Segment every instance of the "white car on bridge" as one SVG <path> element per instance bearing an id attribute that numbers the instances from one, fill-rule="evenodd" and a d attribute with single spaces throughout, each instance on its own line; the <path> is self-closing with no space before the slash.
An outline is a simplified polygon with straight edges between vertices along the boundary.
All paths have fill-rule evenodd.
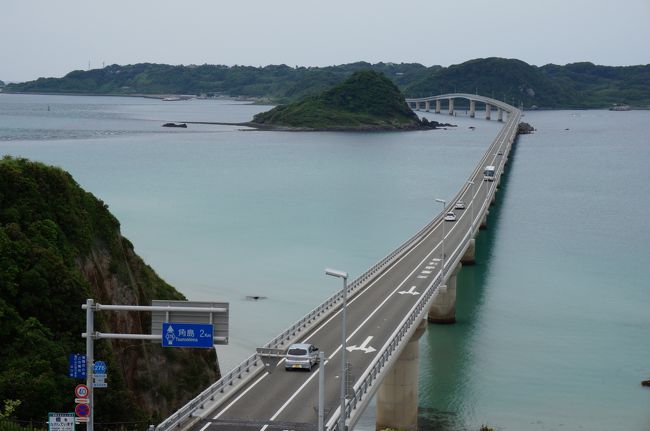
<path id="1" fill-rule="evenodd" d="M 285 370 L 300 369 L 306 369 L 310 372 L 314 365 L 318 363 L 318 348 L 308 343 L 301 343 L 297 344 L 293 344 L 289 347 L 285 356 Z"/>

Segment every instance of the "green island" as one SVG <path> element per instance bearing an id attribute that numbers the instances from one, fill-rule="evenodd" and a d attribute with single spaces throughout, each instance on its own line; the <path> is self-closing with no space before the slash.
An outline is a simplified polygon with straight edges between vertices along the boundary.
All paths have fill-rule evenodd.
<path id="1" fill-rule="evenodd" d="M 264 67 L 212 65 L 205 64 L 180 66 L 145 63 L 130 65 L 112 65 L 99 69 L 73 71 L 61 78 L 40 78 L 34 81 L 6 84 L 4 92 L 27 93 L 131 95 L 203 95 L 207 97 L 237 97 L 267 101 L 276 104 L 296 101 L 308 96 L 315 96 L 358 71 L 369 70 L 384 74 L 408 97 L 423 97 L 447 93 L 476 93 L 519 105 L 523 103 L 524 109 L 597 109 L 608 108 L 615 104 L 624 104 L 636 108 L 650 108 L 650 64 L 629 66 L 605 66 L 582 62 L 559 65 L 551 64 L 535 66 L 516 59 L 491 57 L 475 59 L 447 67 L 435 65 L 429 67 L 416 63 L 374 63 L 360 62 L 324 67 L 292 67 L 285 65 L 269 65 Z"/>
<path id="2" fill-rule="evenodd" d="M 106 204 L 81 188 L 66 171 L 39 163 L 6 156 L 0 160 L 0 344 L 0 401 L 0 418 L 10 416 L 20 421 L 43 421 L 43 412 L 69 411 L 73 405 L 75 385 L 82 382 L 68 377 L 68 354 L 85 352 L 85 340 L 80 336 L 85 330 L 85 314 L 81 308 L 87 297 L 106 304 L 134 304 L 149 305 L 152 299 L 184 299 L 183 295 L 161 279 L 135 252 L 132 244 L 120 234 L 120 223 L 108 210 Z M 134 422 L 155 423 L 180 407 L 219 376 L 214 350 L 197 352 L 193 349 L 162 349 L 160 344 L 131 340 L 98 340 L 95 344 L 95 358 L 108 364 L 110 390 L 96 390 L 96 423 Z M 96 330 L 104 332 L 127 332 L 150 333 L 150 316 L 143 313 L 97 313 Z"/>
<path id="3" fill-rule="evenodd" d="M 249 125 L 258 128 L 287 130 L 333 130 L 356 131 L 410 130 L 435 128 L 438 123 L 420 119 L 407 105 L 398 88 L 382 74 L 369 70 L 356 72 L 342 82 L 316 96 L 310 96 L 296 102 L 278 106 L 268 111 L 255 115 Z"/>

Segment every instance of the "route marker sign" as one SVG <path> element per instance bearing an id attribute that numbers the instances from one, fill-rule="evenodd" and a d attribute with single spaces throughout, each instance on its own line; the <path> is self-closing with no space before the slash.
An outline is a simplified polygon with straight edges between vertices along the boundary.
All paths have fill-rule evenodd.
<path id="1" fill-rule="evenodd" d="M 162 343 L 163 347 L 188 347 L 209 348 L 213 348 L 213 326 L 209 324 L 168 323 L 164 322 L 162 326 Z"/>
<path id="2" fill-rule="evenodd" d="M 70 354 L 68 358 L 68 374 L 70 378 L 86 379 L 86 355 L 76 353 L 78 354 Z"/>
<path id="3" fill-rule="evenodd" d="M 107 365 L 102 361 L 96 361 L 93 366 L 93 372 L 95 375 L 102 374 L 106 374 L 107 370 Z"/>
<path id="4" fill-rule="evenodd" d="M 75 396 L 78 398 L 87 398 L 89 394 L 89 387 L 84 384 L 80 384 L 75 387 Z"/>
<path id="5" fill-rule="evenodd" d="M 54 413 L 50 412 L 48 415 L 48 427 L 49 431 L 75 431 L 75 413 Z"/>

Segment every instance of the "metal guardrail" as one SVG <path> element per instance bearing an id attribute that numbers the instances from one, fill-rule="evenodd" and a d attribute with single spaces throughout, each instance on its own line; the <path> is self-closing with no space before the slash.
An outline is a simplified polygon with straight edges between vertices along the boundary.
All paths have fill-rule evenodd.
<path id="1" fill-rule="evenodd" d="M 476 176 L 490 156 L 495 143 L 499 140 L 503 140 L 509 133 L 513 123 L 518 124 L 520 111 L 506 103 L 511 116 L 500 131 L 490 147 L 461 189 L 449 202 L 448 207 L 396 249 L 349 284 L 347 290 L 348 298 L 350 298 L 401 257 L 422 239 L 436 225 L 442 220 L 447 209 L 464 194 L 469 186 L 468 181 Z M 155 431 L 167 431 L 181 426 L 197 409 L 202 408 L 205 404 L 218 402 L 217 398 L 227 399 L 239 383 L 244 381 L 246 377 L 251 377 L 262 371 L 264 367 L 261 356 L 256 352 L 173 414 L 158 425 Z M 307 332 L 337 309 L 343 298 L 343 292 L 340 291 L 330 297 L 280 334 L 268 342 L 258 351 L 265 352 L 276 352 L 284 346 L 288 345 Z M 425 294 L 416 304 L 425 304 L 424 297 L 431 298 Z M 503 169 L 503 157 L 498 172 L 500 176 Z M 491 197 L 489 192 L 485 201 L 489 202 Z M 383 357 L 386 352 L 381 352 L 377 357 Z M 410 313 L 401 327 L 407 323 Z M 346 415 L 351 408 L 346 407 Z M 431 290 L 431 296 L 437 286 Z M 389 356 L 396 350 L 392 349 Z M 479 213 L 483 212 L 483 206 Z M 513 143 L 511 139 L 509 146 Z M 434 281 L 439 279 L 438 275 Z M 454 260 L 450 259 L 447 263 Z"/>
<path id="2" fill-rule="evenodd" d="M 353 426 L 357 419 L 355 411 L 362 412 L 376 390 L 373 386 L 374 383 L 382 381 L 385 373 L 387 372 L 417 328 L 417 325 L 429 308 L 436 290 L 445 280 L 442 275 L 451 273 L 445 269 L 455 267 L 461 259 L 466 247 L 473 235 L 472 231 L 467 231 L 445 265 L 438 273 L 388 340 L 355 385 L 353 396 L 346 402 L 345 415 L 350 421 L 349 425 Z M 506 123 L 491 145 L 489 150 L 484 156 L 477 168 L 481 167 L 489 157 L 492 150 L 499 141 L 498 150 L 505 144 L 509 152 L 516 135 L 516 131 L 512 129 L 519 123 L 520 113 L 516 110 L 512 119 Z M 493 183 L 488 190 L 486 197 L 476 217 L 480 220 L 487 208 L 496 190 L 496 183 Z M 340 411 L 331 417 L 326 429 L 330 431 L 338 430 L 338 419 Z M 503 172 L 506 157 L 502 157 L 498 172 L 499 177 Z M 476 168 L 470 179 L 477 173 Z M 457 195 L 455 199 L 461 196 Z"/>

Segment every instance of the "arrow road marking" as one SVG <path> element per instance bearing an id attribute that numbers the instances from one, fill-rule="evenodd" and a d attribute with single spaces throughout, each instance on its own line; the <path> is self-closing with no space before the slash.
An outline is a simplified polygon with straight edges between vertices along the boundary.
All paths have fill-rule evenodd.
<path id="1" fill-rule="evenodd" d="M 402 294 L 410 294 L 415 296 L 420 294 L 420 292 L 415 292 L 416 286 L 412 286 L 408 291 L 400 291 L 397 293 Z"/>
<path id="2" fill-rule="evenodd" d="M 359 346 L 358 347 L 355 345 L 347 347 L 346 349 L 350 352 L 358 350 L 364 351 L 364 353 L 371 353 L 377 350 L 369 345 L 368 347 L 368 343 L 372 340 L 373 336 L 368 336 L 363 343 Z"/>

